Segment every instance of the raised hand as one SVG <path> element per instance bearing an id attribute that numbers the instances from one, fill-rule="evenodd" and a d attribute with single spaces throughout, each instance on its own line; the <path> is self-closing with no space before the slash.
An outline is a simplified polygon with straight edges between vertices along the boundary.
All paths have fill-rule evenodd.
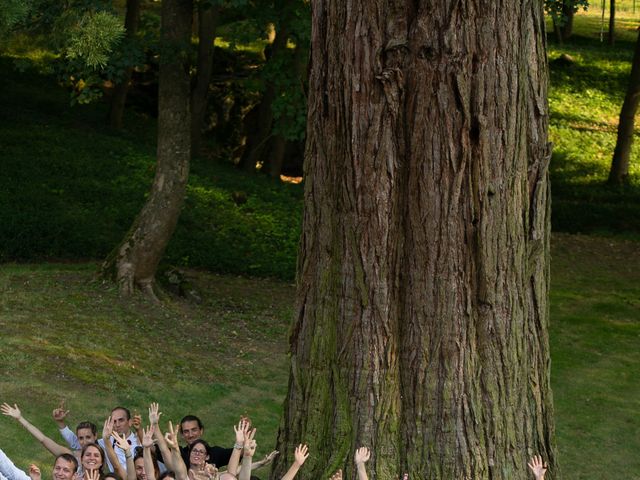
<path id="1" fill-rule="evenodd" d="M 338 470 L 334 475 L 333 474 L 330 480 L 342 480 L 342 470 Z"/>
<path id="2" fill-rule="evenodd" d="M 102 437 L 105 441 L 109 441 L 107 440 L 112 436 L 113 432 L 113 422 L 111 416 L 109 416 L 105 421 L 103 426 Z"/>
<path id="3" fill-rule="evenodd" d="M 130 450 L 131 446 L 127 440 L 127 438 L 124 433 L 121 435 L 116 432 L 111 433 L 111 438 L 115 440 L 118 447 L 126 452 Z"/>
<path id="4" fill-rule="evenodd" d="M 100 473 L 98 469 L 94 469 L 96 470 L 85 470 L 84 473 L 83 480 L 100 480 Z"/>
<path id="5" fill-rule="evenodd" d="M 249 422 L 245 419 L 241 419 L 239 422 L 237 428 L 234 424 L 235 439 L 236 443 L 240 448 L 244 444 L 245 438 L 249 433 L 250 426 Z"/>
<path id="6" fill-rule="evenodd" d="M 170 420 L 168 429 L 166 433 L 165 434 L 165 440 L 168 446 L 173 449 L 177 449 L 179 448 L 179 444 L 177 434 L 177 430 L 175 430 L 173 425 L 171 421 Z"/>
<path id="7" fill-rule="evenodd" d="M 256 429 L 254 428 L 245 436 L 244 445 L 244 455 L 248 457 L 253 457 L 255 453 L 256 447 L 256 441 L 254 440 Z"/>
<path id="8" fill-rule="evenodd" d="M 70 411 L 65 409 L 65 400 L 63 399 L 58 406 L 53 410 L 52 414 L 54 421 L 55 421 L 59 424 L 64 424 L 64 422 L 66 418 Z"/>
<path id="9" fill-rule="evenodd" d="M 276 450 L 274 451 L 273 451 L 267 455 L 266 455 L 262 461 L 262 465 L 264 466 L 269 464 L 272 463 L 275 458 L 279 453 L 280 452 Z"/>
<path id="10" fill-rule="evenodd" d="M 362 447 L 358 449 L 357 449 L 354 456 L 354 459 L 356 466 L 366 463 L 370 458 L 370 452 L 368 448 L 366 447 Z"/>
<path id="11" fill-rule="evenodd" d="M 41 480 L 41 472 L 38 466 L 34 464 L 30 464 L 28 474 L 31 479 L 32 480 Z"/>
<path id="12" fill-rule="evenodd" d="M 162 412 L 159 412 L 159 404 L 155 402 L 154 402 L 150 404 L 149 411 L 149 421 L 151 425 L 156 425 L 159 423 L 160 417 L 162 414 Z"/>
<path id="13" fill-rule="evenodd" d="M 140 414 L 136 412 L 135 412 L 132 418 L 132 427 L 137 431 L 141 429 L 142 427 L 142 418 Z"/>
<path id="14" fill-rule="evenodd" d="M 142 444 L 142 446 L 146 448 L 151 448 L 153 445 L 153 436 L 155 429 L 155 425 L 151 425 L 143 429 Z"/>
<path id="15" fill-rule="evenodd" d="M 218 480 L 219 476 L 218 469 L 213 465 L 204 463 L 198 467 L 190 469 L 188 473 L 189 480 Z"/>
<path id="16" fill-rule="evenodd" d="M 294 455 L 295 460 L 294 463 L 301 467 L 309 456 L 308 449 L 307 445 L 300 444 L 295 450 Z"/>
<path id="17" fill-rule="evenodd" d="M 548 465 L 542 459 L 541 455 L 536 455 L 531 458 L 528 464 L 529 467 L 532 471 L 534 475 L 537 480 L 542 480 L 548 468 Z"/>
<path id="18" fill-rule="evenodd" d="M 1 412 L 5 415 L 13 418 L 17 420 L 21 418 L 21 412 L 16 403 L 12 408 L 8 403 L 3 403 L 0 407 Z"/>

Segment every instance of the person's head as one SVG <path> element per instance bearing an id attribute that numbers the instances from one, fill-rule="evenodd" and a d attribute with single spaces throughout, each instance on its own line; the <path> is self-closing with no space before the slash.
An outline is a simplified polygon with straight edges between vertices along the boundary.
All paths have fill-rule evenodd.
<path id="1" fill-rule="evenodd" d="M 209 446 L 206 441 L 199 439 L 189 445 L 189 461 L 190 467 L 197 467 L 202 465 L 209 460 Z"/>
<path id="2" fill-rule="evenodd" d="M 122 435 L 123 434 L 127 435 L 130 433 L 131 421 L 131 416 L 130 412 L 127 408 L 118 406 L 114 408 L 111 412 L 111 416 L 113 424 L 114 431 Z"/>
<path id="3" fill-rule="evenodd" d="M 86 421 L 78 424 L 76 428 L 76 434 L 79 444 L 83 449 L 85 445 L 97 442 L 97 430 L 96 425 L 91 422 Z"/>
<path id="4" fill-rule="evenodd" d="M 122 480 L 116 473 L 112 472 L 107 472 L 109 473 L 105 473 L 102 477 L 102 480 Z"/>
<path id="5" fill-rule="evenodd" d="M 53 469 L 52 475 L 54 480 L 75 480 L 78 467 L 78 462 L 74 456 L 68 453 L 64 453 L 56 457 Z"/>
<path id="6" fill-rule="evenodd" d="M 174 472 L 170 470 L 166 470 L 168 471 L 163 472 L 158 479 L 159 480 L 176 480 L 176 476 Z"/>
<path id="7" fill-rule="evenodd" d="M 134 457 L 134 464 L 136 476 L 137 480 L 147 480 L 147 472 L 145 471 L 143 454 L 144 456 L 144 451 L 143 447 L 136 447 Z M 155 478 L 157 478 L 159 470 L 155 454 L 151 452 L 155 473 Z"/>
<path id="8" fill-rule="evenodd" d="M 181 420 L 180 425 L 180 431 L 185 441 L 190 445 L 197 440 L 201 438 L 204 432 L 204 428 L 201 420 L 197 417 L 193 415 L 187 415 Z"/>
<path id="9" fill-rule="evenodd" d="M 100 446 L 96 443 L 89 443 L 84 446 L 81 451 L 80 459 L 82 466 L 85 471 L 90 471 L 97 470 L 101 473 L 105 462 L 105 457 L 104 452 Z"/>

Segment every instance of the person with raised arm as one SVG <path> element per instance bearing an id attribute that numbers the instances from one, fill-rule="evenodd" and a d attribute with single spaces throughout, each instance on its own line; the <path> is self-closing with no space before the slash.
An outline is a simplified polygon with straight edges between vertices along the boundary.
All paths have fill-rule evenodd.
<path id="1" fill-rule="evenodd" d="M 166 462 L 170 469 L 174 471 L 176 480 L 188 480 L 188 473 L 187 468 L 181 454 L 178 439 L 177 431 L 173 426 L 172 422 L 169 422 L 168 430 L 165 434 L 164 438 L 164 442 L 169 451 L 163 453 Z"/>
<path id="2" fill-rule="evenodd" d="M 128 444 L 133 448 L 139 445 L 137 434 L 131 431 L 132 421 L 130 411 L 124 407 L 119 406 L 112 409 L 110 417 L 111 421 L 112 430 L 120 436 L 124 436 Z M 106 443 L 111 442 L 111 447 L 113 447 L 117 459 L 121 466 L 126 469 L 127 461 L 124 450 L 120 448 L 116 448 L 116 440 L 112 438 L 107 440 L 100 438 L 97 443 L 107 452 L 107 464 L 110 470 L 117 471 L 108 450 Z M 76 449 L 79 444 L 79 438 L 67 428 L 61 430 L 61 433 L 72 449 Z M 54 418 L 64 418 L 69 411 L 63 411 L 60 413 L 61 408 L 54 410 Z"/>
<path id="3" fill-rule="evenodd" d="M 541 455 L 535 455 L 529 461 L 528 465 L 534 475 L 536 480 L 544 480 L 544 477 L 548 468 L 546 462 L 543 462 Z"/>
<path id="4" fill-rule="evenodd" d="M 154 425 L 150 425 L 149 427 L 142 429 L 142 436 L 141 441 L 143 449 L 143 453 L 144 469 L 146 473 L 147 480 L 157 480 L 152 450 L 154 446 L 153 437 L 154 432 L 155 428 Z"/>
<path id="5" fill-rule="evenodd" d="M 36 427 L 23 417 L 20 409 L 16 403 L 13 407 L 6 403 L 4 403 L 0 406 L 0 410 L 4 415 L 15 419 L 19 423 L 49 451 L 55 456 L 65 453 L 72 454 L 74 453 L 68 448 L 57 443 L 53 440 L 45 435 Z"/>
<path id="6" fill-rule="evenodd" d="M 77 425 L 75 434 L 67 425 L 65 421 L 70 411 L 65 408 L 65 402 L 63 399 L 58 407 L 53 410 L 52 416 L 58 427 L 60 434 L 67 443 L 72 451 L 79 451 L 87 444 L 97 442 L 97 426 L 91 422 L 85 421 L 81 422 Z"/>
<path id="7" fill-rule="evenodd" d="M 4 477 L 8 480 L 41 480 L 41 473 L 39 468 L 35 464 L 30 465 L 28 474 L 16 467 L 0 448 L 0 477 Z M 77 480 L 77 472 L 79 465 L 77 460 L 72 454 L 66 453 L 57 456 L 54 463 L 52 475 L 53 480 Z"/>
<path id="8" fill-rule="evenodd" d="M 124 435 L 120 436 L 114 429 L 114 423 L 112 418 L 108 417 L 103 426 L 102 437 L 102 445 L 104 445 L 108 460 L 112 467 L 112 471 L 116 473 L 122 480 L 136 480 L 135 467 L 133 458 L 132 447 Z M 122 465 L 115 450 L 116 447 L 121 450 L 125 460 L 125 465 Z"/>
<path id="9" fill-rule="evenodd" d="M 238 480 L 250 480 L 251 476 L 252 466 L 252 459 L 255 453 L 256 448 L 257 444 L 254 438 L 255 436 L 256 429 L 253 429 L 245 438 L 244 443 L 242 461 L 242 465 L 239 474 Z"/>
<path id="10" fill-rule="evenodd" d="M 365 464 L 370 458 L 370 450 L 366 447 L 361 447 L 356 450 L 354 457 L 354 461 L 356 466 L 358 476 L 358 480 L 368 480 Z"/>
<path id="11" fill-rule="evenodd" d="M 308 449 L 307 445 L 300 444 L 295 450 L 294 455 L 294 462 L 286 473 L 282 478 L 282 480 L 293 480 L 293 479 L 308 457 L 309 456 Z"/>

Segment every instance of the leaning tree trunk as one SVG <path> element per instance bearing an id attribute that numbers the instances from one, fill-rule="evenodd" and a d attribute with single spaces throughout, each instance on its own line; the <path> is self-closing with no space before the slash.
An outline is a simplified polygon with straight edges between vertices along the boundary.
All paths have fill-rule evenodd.
<path id="1" fill-rule="evenodd" d="M 615 41 L 615 0 L 610 0 L 610 13 L 609 20 L 608 41 L 609 45 L 614 45 Z"/>
<path id="2" fill-rule="evenodd" d="M 190 84 L 188 62 L 188 54 L 191 30 L 192 0 L 163 0 L 161 14 L 161 51 L 166 53 L 160 57 L 157 156 L 156 172 L 151 191 L 144 206 L 122 242 L 104 263 L 103 273 L 117 277 L 122 294 L 130 294 L 137 285 L 153 297 L 154 276 L 165 249 L 173 233 L 183 204 L 189 168 L 190 152 L 190 117 L 189 104 Z"/>
<path id="3" fill-rule="evenodd" d="M 304 441 L 314 449 L 299 478 L 324 480 L 340 467 L 349 479 L 354 479 L 353 449 L 364 444 L 374 451 L 367 467 L 372 480 L 388 480 L 405 471 L 413 479 L 528 479 L 527 458 L 537 452 L 551 463 L 547 478 L 558 478 L 555 455 L 548 337 L 549 225 L 547 72 L 542 1 L 460 2 L 357 0 L 350 2 L 312 2 L 312 54 L 305 177 L 305 209 L 299 259 L 296 313 L 291 335 L 290 381 L 277 445 L 280 451 L 271 478 L 279 479 L 293 457 L 293 446 Z"/>
<path id="4" fill-rule="evenodd" d="M 640 33 L 636 43 L 629 83 L 621 111 L 619 121 L 616 145 L 609 174 L 608 183 L 616 185 L 621 185 L 628 179 L 631 148 L 633 143 L 634 127 L 635 116 L 640 100 Z"/>
<path id="5" fill-rule="evenodd" d="M 197 69 L 195 85 L 191 93 L 191 151 L 193 155 L 197 155 L 199 151 L 202 138 L 202 133 L 209 95 L 209 88 L 213 66 L 214 42 L 219 15 L 219 6 L 208 6 L 202 3 L 198 7 L 198 34 L 199 40 L 197 62 Z"/>
<path id="6" fill-rule="evenodd" d="M 111 100 L 109 114 L 109 121 L 112 128 L 118 129 L 122 128 L 124 112 L 127 94 L 133 70 L 133 68 L 127 68 L 121 81 L 115 85 Z M 127 39 L 130 40 L 134 38 L 137 33 L 139 24 L 141 0 L 127 0 L 126 6 L 125 27 Z"/>

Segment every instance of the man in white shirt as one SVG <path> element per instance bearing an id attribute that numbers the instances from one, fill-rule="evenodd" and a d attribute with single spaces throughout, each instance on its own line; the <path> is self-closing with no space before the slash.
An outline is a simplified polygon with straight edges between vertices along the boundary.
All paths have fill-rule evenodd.
<path id="1" fill-rule="evenodd" d="M 139 444 L 137 435 L 131 431 L 131 427 L 132 423 L 130 411 L 126 407 L 117 406 L 111 412 L 111 417 L 114 431 L 121 435 L 125 435 L 133 451 Z M 59 431 L 67 443 L 68 443 L 72 450 L 76 450 L 81 448 L 78 438 L 66 425 Z M 126 471 L 126 462 L 125 451 L 119 448 L 114 440 L 111 440 L 116 454 L 121 465 Z M 105 450 L 104 441 L 101 437 L 97 442 Z M 115 471 L 110 461 L 106 459 L 109 470 Z M 61 424 L 56 416 L 54 410 L 54 416 L 60 428 Z"/>
<path id="2" fill-rule="evenodd" d="M 28 474 L 16 467 L 0 448 L 0 478 L 6 478 L 6 480 L 40 480 L 40 471 L 35 465 L 31 466 Z M 54 465 L 52 474 L 53 480 L 76 480 L 77 474 L 78 462 L 74 456 L 68 453 L 65 453 L 57 456 Z"/>

